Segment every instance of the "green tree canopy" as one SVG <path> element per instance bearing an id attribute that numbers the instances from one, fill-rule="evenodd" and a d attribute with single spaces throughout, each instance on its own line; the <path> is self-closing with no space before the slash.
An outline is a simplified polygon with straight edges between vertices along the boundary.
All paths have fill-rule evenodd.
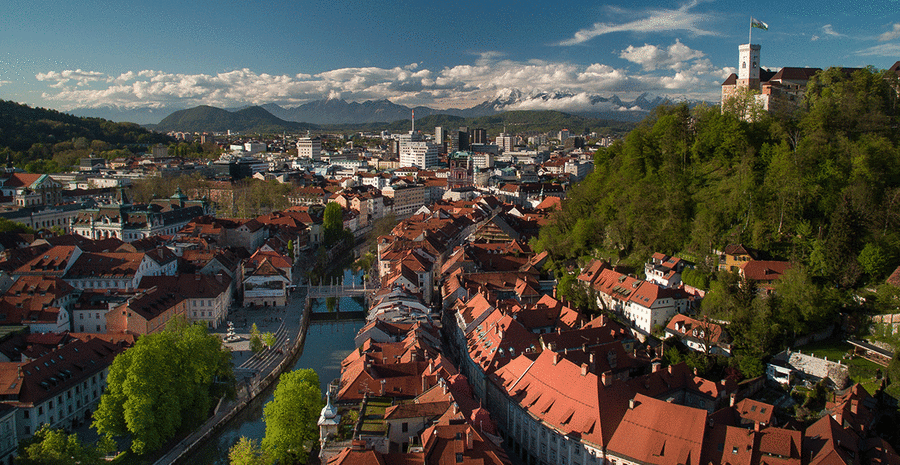
<path id="1" fill-rule="evenodd" d="M 341 206 L 335 202 L 329 202 L 324 210 L 323 223 L 323 231 L 325 243 L 330 246 L 340 240 L 343 232 L 343 210 Z"/>
<path id="2" fill-rule="evenodd" d="M 214 381 L 232 379 L 230 353 L 222 345 L 218 337 L 208 334 L 205 325 L 172 324 L 163 332 L 142 336 L 133 347 L 117 357 L 110 368 L 106 390 L 95 413 L 93 426 L 102 434 L 115 436 L 131 434 L 132 450 L 138 454 L 143 454 L 157 449 L 182 428 L 195 426 L 207 417 L 216 395 L 220 395 L 222 390 Z"/>
<path id="3" fill-rule="evenodd" d="M 101 437 L 95 446 L 85 446 L 78 439 L 76 434 L 69 435 L 63 429 L 52 429 L 45 423 L 34 435 L 20 445 L 19 455 L 16 459 L 16 464 L 29 465 L 69 465 L 75 463 L 86 465 L 99 465 L 107 462 L 104 457 L 115 450 L 116 444 L 107 437 Z"/>
<path id="4" fill-rule="evenodd" d="M 230 465 L 268 465 L 273 463 L 273 459 L 263 450 L 257 442 L 246 437 L 241 437 L 229 450 L 229 461 Z"/>
<path id="5" fill-rule="evenodd" d="M 274 399 L 264 406 L 264 418 L 266 426 L 266 433 L 262 443 L 264 449 L 280 463 L 305 463 L 310 449 L 318 438 L 317 420 L 323 406 L 318 374 L 313 369 L 301 369 L 282 374 L 274 393 Z"/>

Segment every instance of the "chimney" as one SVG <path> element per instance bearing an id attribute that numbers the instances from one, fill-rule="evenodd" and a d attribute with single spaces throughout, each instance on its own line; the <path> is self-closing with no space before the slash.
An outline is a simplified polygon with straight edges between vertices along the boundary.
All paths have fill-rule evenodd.
<path id="1" fill-rule="evenodd" d="M 588 364 L 586 363 L 582 363 L 581 366 L 581 376 L 586 376 L 588 372 Z"/>
<path id="2" fill-rule="evenodd" d="M 554 353 L 553 356 L 553 364 L 555 367 L 562 357 L 562 355 L 558 353 Z"/>
<path id="3" fill-rule="evenodd" d="M 734 407 L 734 406 L 736 402 L 736 394 L 732 393 L 730 396 L 729 405 L 730 407 Z"/>
<path id="4" fill-rule="evenodd" d="M 672 365 L 669 365 L 667 368 L 668 373 L 671 374 L 673 373 L 673 369 Z"/>
<path id="5" fill-rule="evenodd" d="M 471 450 L 473 446 L 473 434 L 470 426 L 466 431 L 466 450 Z"/>
<path id="6" fill-rule="evenodd" d="M 698 370 L 695 366 L 693 369 L 693 372 L 694 376 L 698 376 Z"/>
<path id="7" fill-rule="evenodd" d="M 858 401 L 856 400 L 852 400 L 851 402 L 850 409 L 851 413 L 855 415 L 856 414 L 858 413 Z"/>
<path id="8" fill-rule="evenodd" d="M 654 373 L 658 372 L 661 367 L 661 362 L 657 361 L 656 361 L 652 363 L 652 372 Z"/>
<path id="9" fill-rule="evenodd" d="M 632 398 L 630 399 L 629 400 L 629 409 L 632 410 L 635 408 L 635 400 L 636 399 Z"/>
<path id="10" fill-rule="evenodd" d="M 612 383 L 612 376 L 610 372 L 605 372 L 601 374 L 601 381 L 603 385 L 603 386 L 607 387 L 611 385 Z"/>
<path id="11" fill-rule="evenodd" d="M 755 432 L 759 432 L 760 430 L 760 423 L 759 421 L 755 421 L 754 424 L 754 430 Z"/>
<path id="12" fill-rule="evenodd" d="M 460 412 L 458 404 L 455 402 L 453 402 L 452 407 L 454 415 L 456 415 Z"/>

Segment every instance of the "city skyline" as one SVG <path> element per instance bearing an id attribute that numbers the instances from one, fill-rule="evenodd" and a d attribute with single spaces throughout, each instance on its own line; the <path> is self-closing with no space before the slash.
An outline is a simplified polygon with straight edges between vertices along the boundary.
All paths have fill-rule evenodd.
<path id="1" fill-rule="evenodd" d="M 280 1 L 260 4 L 196 2 L 192 4 L 93 1 L 57 3 L 13 1 L 0 7 L 3 17 L 14 19 L 0 35 L 5 51 L 0 57 L 0 98 L 64 111 L 97 107 L 178 109 L 204 104 L 226 108 L 273 103 L 289 107 L 324 98 L 342 98 L 349 101 L 388 99 L 397 104 L 438 108 L 465 108 L 518 90 L 526 95 L 542 92 L 563 92 L 571 95 L 559 100 L 523 99 L 515 109 L 578 109 L 590 106 L 590 95 L 617 95 L 631 99 L 644 92 L 680 99 L 718 101 L 721 83 L 737 66 L 737 45 L 747 42 L 751 16 L 768 24 L 768 30 L 753 29 L 753 43 L 761 44 L 762 67 L 773 69 L 788 66 L 825 68 L 835 66 L 888 68 L 900 58 L 900 1 L 882 0 L 865 4 L 847 4 L 832 1 L 788 9 L 774 2 L 754 3 L 752 9 L 722 1 L 689 1 L 621 2 L 604 5 L 578 1 L 564 4 L 508 3 L 505 8 L 473 2 L 439 5 L 380 1 L 326 5 L 295 5 Z"/>

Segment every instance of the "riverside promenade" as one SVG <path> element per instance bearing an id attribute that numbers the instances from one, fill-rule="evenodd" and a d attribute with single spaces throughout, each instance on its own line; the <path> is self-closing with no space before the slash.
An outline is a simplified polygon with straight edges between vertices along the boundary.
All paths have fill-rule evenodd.
<path id="1" fill-rule="evenodd" d="M 234 325 L 235 338 L 225 342 L 227 325 L 214 332 L 223 339 L 225 346 L 231 350 L 235 379 L 236 399 L 220 401 L 211 417 L 202 425 L 156 461 L 153 465 L 167 465 L 177 463 L 193 449 L 211 437 L 217 429 L 223 426 L 261 392 L 274 382 L 290 365 L 303 346 L 312 308 L 306 305 L 305 288 L 299 288 L 291 296 L 287 306 L 277 307 L 240 308 L 230 312 L 229 319 Z M 250 331 L 254 322 L 261 333 L 272 332 L 276 338 L 276 345 L 254 355 L 249 347 Z"/>

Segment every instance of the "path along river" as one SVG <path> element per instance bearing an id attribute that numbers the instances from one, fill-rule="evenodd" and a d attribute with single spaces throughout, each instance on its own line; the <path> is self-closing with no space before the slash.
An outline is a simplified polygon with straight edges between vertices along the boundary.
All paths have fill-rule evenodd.
<path id="1" fill-rule="evenodd" d="M 364 321 L 313 321 L 308 328 L 302 352 L 292 369 L 311 368 L 318 373 L 323 394 L 329 382 L 340 376 L 340 363 L 354 348 L 354 336 L 363 325 Z M 195 450 L 180 463 L 202 465 L 211 464 L 226 465 L 228 450 L 240 437 L 245 436 L 252 439 L 261 440 L 265 433 L 263 418 L 263 406 L 272 399 L 276 382 L 253 400 L 243 411 L 239 413 L 207 442 Z M 339 305 L 342 311 L 363 310 L 359 301 L 349 298 L 342 298 Z M 327 312 L 324 301 L 313 301 L 313 312 Z M 345 271 L 345 284 L 349 285 L 352 279 L 360 280 L 359 276 L 352 276 L 349 271 Z"/>

